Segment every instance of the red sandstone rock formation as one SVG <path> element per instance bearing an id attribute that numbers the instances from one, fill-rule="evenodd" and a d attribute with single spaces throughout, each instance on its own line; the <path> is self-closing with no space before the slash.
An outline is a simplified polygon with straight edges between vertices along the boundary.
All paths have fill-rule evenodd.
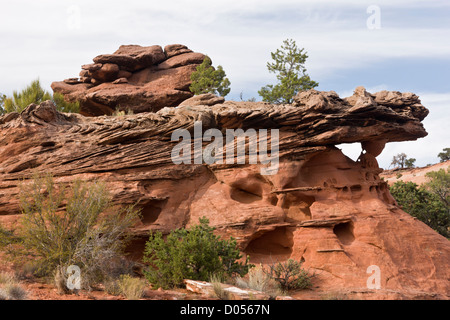
<path id="1" fill-rule="evenodd" d="M 190 76 L 197 66 L 202 63 L 205 55 L 193 52 L 184 45 L 175 44 L 166 46 L 164 50 L 159 46 L 142 47 L 137 45 L 122 45 L 114 54 L 103 54 L 94 58 L 92 64 L 83 65 L 80 74 L 80 78 L 72 78 L 59 82 L 53 82 L 51 86 L 54 92 L 62 93 L 69 102 L 80 101 L 81 105 L 81 114 L 89 116 L 108 115 L 112 114 L 115 110 L 139 112 L 157 111 L 164 107 L 174 107 L 183 101 L 193 96 L 189 89 L 191 83 Z"/>
<path id="2" fill-rule="evenodd" d="M 384 144 L 394 141 L 414 140 L 427 134 L 421 122 L 428 112 L 415 94 L 383 91 L 371 95 L 359 86 L 353 96 L 342 99 L 335 93 L 312 90 L 299 94 L 292 105 L 272 105 L 265 103 L 237 102 L 221 102 L 199 98 L 176 108 L 165 108 L 157 112 L 114 117 L 108 116 L 89 118 L 76 114 L 59 114 L 50 102 L 30 106 L 20 114 L 9 114 L 0 118 L 0 222 L 12 221 L 19 216 L 17 183 L 24 178 L 29 178 L 34 170 L 53 173 L 60 183 L 78 178 L 105 180 L 116 202 L 121 204 L 136 203 L 142 208 L 142 221 L 132 230 L 138 238 L 132 247 L 135 252 L 141 252 L 149 230 L 161 230 L 165 232 L 197 223 L 199 217 L 206 216 L 220 234 L 236 237 L 243 252 L 255 262 L 293 258 L 304 262 L 304 266 L 315 272 L 314 286 L 326 292 L 342 291 L 359 298 L 450 298 L 450 246 L 449 241 L 400 209 L 389 193 L 387 184 L 380 179 L 376 156 L 382 151 Z M 279 169 L 275 175 L 261 175 L 262 164 L 173 164 L 170 153 L 177 142 L 171 142 L 171 134 L 178 128 L 194 131 L 194 121 L 202 121 L 203 129 L 279 129 Z M 334 144 L 360 142 L 364 151 L 356 162 L 345 156 Z M 374 265 L 380 269 L 380 290 L 367 288 L 368 268 Z"/>

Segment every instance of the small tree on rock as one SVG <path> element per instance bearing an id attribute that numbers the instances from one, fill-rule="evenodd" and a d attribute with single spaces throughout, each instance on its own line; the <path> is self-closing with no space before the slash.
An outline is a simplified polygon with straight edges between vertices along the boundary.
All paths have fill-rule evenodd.
<path id="1" fill-rule="evenodd" d="M 219 65 L 216 70 L 212 65 L 212 61 L 207 55 L 202 63 L 197 67 L 196 71 L 191 74 L 192 85 L 188 88 L 196 95 L 207 93 L 217 94 L 224 97 L 230 92 L 230 82 L 228 78 L 226 78 L 226 74 L 221 65 Z"/>
<path id="2" fill-rule="evenodd" d="M 267 85 L 258 92 L 265 102 L 280 104 L 286 103 L 287 104 L 292 103 L 294 97 L 298 92 L 308 90 L 317 87 L 318 83 L 310 79 L 309 75 L 306 74 L 306 69 L 304 65 L 308 57 L 303 48 L 299 49 L 294 40 L 288 39 L 283 41 L 283 45 L 276 52 L 272 52 L 271 55 L 274 62 L 268 62 L 267 65 L 269 72 L 277 74 L 278 84 L 274 85 Z"/>
<path id="3" fill-rule="evenodd" d="M 0 96 L 0 114 L 4 113 L 17 112 L 21 112 L 29 105 L 33 103 L 35 104 L 39 104 L 50 99 L 55 105 L 57 110 L 61 112 L 73 112 L 78 113 L 80 106 L 79 102 L 69 102 L 65 101 L 64 96 L 59 93 L 55 93 L 52 95 L 47 91 L 42 88 L 39 79 L 35 80 L 23 90 L 13 92 L 13 97 Z"/>

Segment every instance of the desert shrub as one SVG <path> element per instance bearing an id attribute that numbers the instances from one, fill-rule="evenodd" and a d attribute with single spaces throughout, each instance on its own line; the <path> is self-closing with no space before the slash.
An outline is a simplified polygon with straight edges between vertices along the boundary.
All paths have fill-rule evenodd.
<path id="1" fill-rule="evenodd" d="M 65 100 L 64 96 L 60 93 L 55 92 L 53 95 L 52 101 L 53 101 L 58 111 L 68 113 L 79 113 L 80 109 L 80 104 L 77 100 L 77 102 L 69 102 Z"/>
<path id="2" fill-rule="evenodd" d="M 22 288 L 13 274 L 3 272 L 0 275 L 0 300 L 25 300 L 28 295 L 27 291 Z"/>
<path id="3" fill-rule="evenodd" d="M 214 235 L 215 228 L 209 226 L 209 221 L 205 218 L 200 218 L 200 224 L 196 225 L 189 229 L 178 229 L 173 231 L 168 234 L 165 241 L 161 232 L 152 233 L 146 244 L 144 255 L 144 262 L 149 263 L 149 268 L 145 271 L 146 279 L 157 288 L 161 287 L 165 288 L 181 286 L 184 279 L 200 280 L 207 281 L 211 275 L 216 275 L 220 277 L 239 275 L 245 275 L 249 269 L 248 259 L 243 263 L 237 261 L 242 258 L 235 239 L 223 240 L 218 236 Z"/>
<path id="4" fill-rule="evenodd" d="M 1 288 L 0 289 L 0 300 L 24 300 L 26 299 L 28 294 L 20 285 L 16 284 L 8 284 Z"/>
<path id="5" fill-rule="evenodd" d="M 449 200 L 450 178 L 450 172 L 442 169 L 440 171 L 427 173 L 426 175 L 430 181 L 421 186 L 411 182 L 407 182 L 399 181 L 393 184 L 390 188 L 390 192 L 400 206 L 406 212 L 423 222 L 442 235 L 448 238 L 450 237 L 450 211 Z"/>
<path id="6" fill-rule="evenodd" d="M 144 291 L 147 285 L 145 280 L 135 277 L 131 276 L 127 274 L 125 275 L 121 275 L 117 282 L 120 293 L 124 295 L 128 300 L 137 300 L 141 299 L 144 295 Z"/>
<path id="7" fill-rule="evenodd" d="M 133 206 L 122 208 L 113 208 L 110 196 L 104 183 L 98 182 L 86 182 L 78 180 L 67 186 L 56 186 L 52 175 L 40 176 L 36 174 L 30 183 L 23 182 L 20 186 L 20 203 L 23 215 L 20 230 L 11 237 L 11 242 L 15 241 L 13 249 L 6 252 L 16 255 L 19 260 L 29 256 L 34 258 L 38 267 L 35 275 L 42 276 L 57 275 L 59 271 L 59 277 L 65 278 L 68 265 L 78 265 L 82 272 L 82 286 L 89 289 L 90 284 L 98 282 L 113 272 L 122 262 L 123 250 L 129 239 L 127 229 L 134 224 L 139 213 Z M 112 214 L 103 214 L 107 211 L 114 211 Z"/>
<path id="8" fill-rule="evenodd" d="M 122 294 L 118 279 L 109 278 L 109 279 L 104 280 L 103 283 L 105 292 L 111 295 L 117 296 L 121 294 Z"/>
<path id="9" fill-rule="evenodd" d="M 263 292 L 273 298 L 284 294 L 279 283 L 273 278 L 265 272 L 262 266 L 261 266 L 250 269 L 248 275 L 246 278 L 240 277 L 235 277 L 235 285 L 243 289 L 250 289 L 259 291 Z"/>
<path id="10" fill-rule="evenodd" d="M 12 97 L 3 96 L 2 100 L 3 104 L 3 109 L 2 107 L 4 113 L 15 112 L 21 112 L 29 105 L 33 103 L 39 104 L 47 100 L 52 100 L 55 105 L 57 110 L 61 112 L 79 112 L 80 105 L 78 101 L 73 103 L 65 101 L 64 96 L 59 93 L 55 93 L 52 95 L 47 91 L 43 89 L 38 78 L 29 85 L 21 91 L 14 91 Z"/>
<path id="11" fill-rule="evenodd" d="M 283 262 L 279 262 L 270 264 L 267 269 L 263 269 L 266 274 L 271 278 L 278 282 L 283 290 L 292 290 L 305 289 L 311 287 L 312 283 L 312 279 L 313 275 L 306 270 L 302 268 L 302 263 L 292 259 L 288 259 L 287 261 Z"/>
<path id="12" fill-rule="evenodd" d="M 33 103 L 39 104 L 47 100 L 51 100 L 51 95 L 46 91 L 42 88 L 39 79 L 36 80 L 32 81 L 33 82 L 20 92 L 16 91 L 13 92 L 13 97 L 9 97 L 4 100 L 4 107 L 7 112 L 20 112 L 26 108 L 29 105 Z"/>

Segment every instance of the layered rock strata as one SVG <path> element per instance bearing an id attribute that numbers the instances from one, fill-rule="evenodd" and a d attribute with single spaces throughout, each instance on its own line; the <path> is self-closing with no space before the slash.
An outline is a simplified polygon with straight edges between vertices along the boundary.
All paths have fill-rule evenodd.
<path id="1" fill-rule="evenodd" d="M 101 179 L 107 183 L 117 204 L 138 204 L 142 209 L 142 220 L 132 229 L 137 238 L 131 249 L 138 257 L 151 229 L 165 232 L 195 224 L 205 215 L 221 235 L 236 238 L 243 253 L 250 256 L 252 263 L 282 261 L 293 258 L 304 262 L 303 266 L 315 272 L 314 287 L 325 291 L 344 290 L 359 298 L 449 298 L 450 256 L 449 241 L 399 208 L 389 192 L 386 182 L 379 178 L 380 170 L 376 158 L 388 142 L 418 139 L 427 135 L 422 123 L 428 112 L 415 94 L 386 91 L 371 94 L 359 86 L 352 97 L 341 98 L 335 93 L 312 90 L 296 95 L 293 105 L 275 105 L 259 102 L 216 101 L 211 97 L 194 99 L 176 108 L 164 108 L 157 112 L 120 116 L 85 117 L 81 115 L 58 113 L 50 102 L 30 106 L 20 114 L 9 114 L 0 118 L 0 218 L 5 224 L 19 217 L 18 182 L 30 178 L 34 170 L 53 173 L 57 182 L 67 182 L 79 178 L 87 180 Z M 178 129 L 185 129 L 193 135 L 200 121 L 203 135 L 210 129 L 217 129 L 224 134 L 230 129 L 256 130 L 278 130 L 279 159 L 277 170 L 266 176 L 260 172 L 265 165 L 260 162 L 239 164 L 236 157 L 233 162 L 211 163 L 173 163 L 173 151 L 180 141 L 171 136 Z M 346 156 L 335 146 L 342 143 L 361 143 L 361 154 L 356 162 Z M 269 147 L 276 142 L 272 131 L 266 136 L 257 135 L 259 142 L 266 138 Z M 188 142 L 192 151 L 198 146 L 198 139 Z M 238 141 L 231 140 L 223 148 L 234 148 Z M 204 137 L 200 144 L 205 149 L 211 142 Z M 245 144 L 250 148 L 249 138 Z"/>

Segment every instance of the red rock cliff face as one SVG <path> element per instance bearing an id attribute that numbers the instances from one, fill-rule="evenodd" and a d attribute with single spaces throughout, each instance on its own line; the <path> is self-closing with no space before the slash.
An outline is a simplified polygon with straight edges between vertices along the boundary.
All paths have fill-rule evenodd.
<path id="1" fill-rule="evenodd" d="M 187 100 L 179 108 L 165 108 L 157 112 L 115 117 L 107 116 L 88 118 L 75 114 L 58 114 L 50 102 L 30 106 L 21 114 L 10 114 L 0 118 L 0 218 L 4 221 L 14 219 L 19 213 L 17 198 L 19 179 L 30 177 L 34 169 L 53 173 L 59 182 L 70 181 L 76 178 L 105 180 L 116 202 L 121 204 L 138 203 L 142 210 L 142 221 L 132 230 L 139 238 L 134 244 L 134 252 L 142 250 L 149 230 L 161 230 L 165 232 L 197 223 L 199 217 L 206 216 L 221 235 L 235 237 L 244 253 L 249 254 L 253 263 L 292 258 L 304 261 L 304 266 L 316 272 L 314 285 L 324 291 L 344 290 L 358 298 L 449 298 L 449 278 L 450 246 L 448 240 L 401 210 L 389 193 L 386 183 L 380 179 L 376 157 L 387 143 L 393 141 L 414 140 L 427 134 L 421 123 L 428 112 L 415 94 L 383 91 L 371 95 L 360 86 L 351 97 L 341 99 L 336 93 L 311 90 L 298 95 L 292 105 L 272 105 L 265 103 L 207 101 L 203 99 Z M 201 121 L 203 133 L 208 129 L 279 129 L 279 166 L 275 174 L 261 175 L 262 163 L 250 164 L 174 164 L 170 155 L 177 142 L 171 141 L 172 132 L 181 128 L 195 132 L 195 121 Z M 362 154 L 356 162 L 345 156 L 334 144 L 361 142 Z M 371 275 L 370 265 L 380 270 L 380 290 L 368 288 L 367 281 Z"/>

